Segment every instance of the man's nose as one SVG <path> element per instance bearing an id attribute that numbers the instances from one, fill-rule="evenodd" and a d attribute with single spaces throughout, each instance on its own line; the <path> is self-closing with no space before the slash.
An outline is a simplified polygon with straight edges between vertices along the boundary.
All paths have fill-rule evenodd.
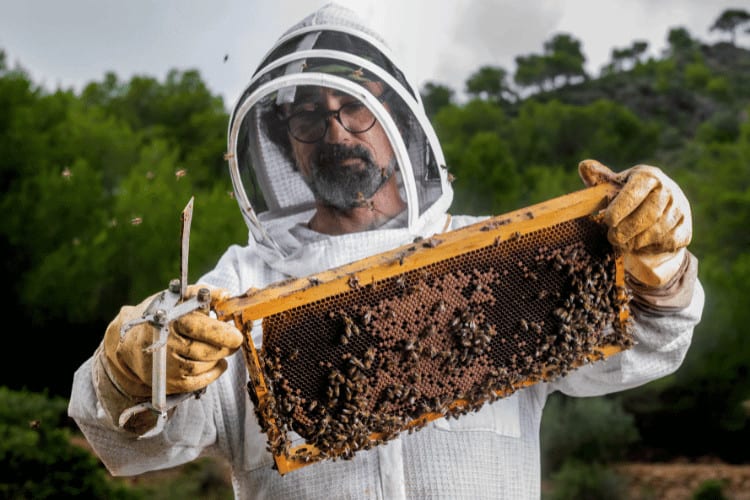
<path id="1" fill-rule="evenodd" d="M 327 128 L 325 136 L 326 143 L 337 143 L 348 142 L 351 138 L 351 132 L 345 129 L 340 120 L 340 115 L 332 113 L 327 116 Z"/>

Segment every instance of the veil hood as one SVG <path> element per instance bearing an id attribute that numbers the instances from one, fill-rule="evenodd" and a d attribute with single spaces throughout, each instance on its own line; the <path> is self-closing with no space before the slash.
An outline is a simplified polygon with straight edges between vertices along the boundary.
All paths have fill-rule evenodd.
<path id="1" fill-rule="evenodd" d="M 260 245 L 284 256 L 292 251 L 286 232 L 314 207 L 314 196 L 292 161 L 286 129 L 280 126 L 279 107 L 292 102 L 300 88 L 307 86 L 323 86 L 351 95 L 366 105 L 381 124 L 391 144 L 398 165 L 397 180 L 407 209 L 398 226 L 389 228 L 404 230 L 410 235 L 423 236 L 434 229 L 435 221 L 443 218 L 452 200 L 452 190 L 447 178 L 444 157 L 435 133 L 425 113 L 418 90 L 404 75 L 384 40 L 350 10 L 334 3 L 329 3 L 300 21 L 284 33 L 264 57 L 233 108 L 228 125 L 228 158 L 234 193 L 253 239 Z M 362 83 L 376 81 L 388 92 L 388 108 Z"/>

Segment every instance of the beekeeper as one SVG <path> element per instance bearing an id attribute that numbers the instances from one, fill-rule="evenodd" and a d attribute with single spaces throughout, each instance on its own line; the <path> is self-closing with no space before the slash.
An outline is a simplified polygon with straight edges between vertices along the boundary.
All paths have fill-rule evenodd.
<path id="1" fill-rule="evenodd" d="M 358 452 L 352 460 L 323 461 L 282 476 L 275 470 L 247 392 L 248 375 L 240 348 L 243 336 L 233 326 L 196 311 L 175 322 L 168 344 L 167 392 L 174 395 L 206 389 L 200 398 L 189 397 L 170 410 L 164 429 L 146 440 L 136 438 L 155 426 L 152 412 L 135 413 L 122 428 L 117 424 L 123 411 L 151 398 L 151 355 L 142 349 L 152 343 L 152 327 L 146 324 L 135 327 L 120 341 L 120 326 L 143 313 L 149 299 L 134 307 L 125 306 L 111 322 L 97 351 L 75 373 L 69 412 L 110 472 L 119 477 L 180 465 L 204 455 L 219 455 L 230 462 L 236 498 L 470 498 L 540 498 L 540 460 L 539 427 L 545 400 L 555 390 L 574 396 L 594 396 L 631 388 L 674 372 L 683 360 L 703 307 L 703 292 L 697 277 L 697 261 L 686 249 L 691 237 L 691 209 L 681 189 L 658 168 L 641 165 L 616 174 L 594 161 L 584 161 L 578 168 L 586 186 L 612 179 L 624 185 L 605 213 L 611 242 L 624 250 L 628 284 L 635 294 L 631 306 L 637 345 L 604 361 L 586 366 L 552 383 L 538 383 L 458 419 L 438 419 L 420 431 L 400 437 L 373 449 Z M 247 246 L 232 246 L 198 283 L 212 286 L 214 299 L 242 293 L 251 287 L 260 288 L 289 277 L 302 277 L 400 246 L 409 242 L 477 222 L 479 218 L 448 214 L 452 192 L 440 146 L 424 112 L 418 90 L 407 80 L 381 38 L 345 8 L 330 3 L 289 29 L 265 56 L 233 110 L 228 127 L 228 156 L 235 194 L 251 234 Z M 268 210 L 256 214 L 252 203 L 258 189 Z"/>

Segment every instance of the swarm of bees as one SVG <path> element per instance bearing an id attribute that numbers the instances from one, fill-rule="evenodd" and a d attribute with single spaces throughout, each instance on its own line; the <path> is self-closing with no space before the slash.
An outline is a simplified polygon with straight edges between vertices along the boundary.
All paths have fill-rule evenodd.
<path id="1" fill-rule="evenodd" d="M 268 439 L 268 449 L 275 455 L 305 462 L 352 457 L 359 451 L 389 441 L 404 431 L 417 431 L 436 417 L 457 418 L 528 384 L 558 378 L 581 365 L 603 358 L 600 347 L 606 344 L 628 349 L 633 343 L 628 321 L 622 318 L 630 298 L 615 281 L 615 255 L 606 240 L 606 229 L 592 217 L 582 217 L 542 231 L 515 235 L 476 251 L 457 256 L 371 284 L 350 283 L 350 291 L 265 318 L 261 365 L 271 396 L 256 404 L 256 416 Z M 292 449 L 289 434 L 294 431 L 309 445 Z"/>

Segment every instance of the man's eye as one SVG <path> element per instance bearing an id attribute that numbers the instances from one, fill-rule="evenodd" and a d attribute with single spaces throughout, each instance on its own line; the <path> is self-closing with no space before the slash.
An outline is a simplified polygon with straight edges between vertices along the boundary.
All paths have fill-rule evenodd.
<path id="1" fill-rule="evenodd" d="M 364 108 L 366 107 L 364 103 L 363 102 L 358 100 L 355 100 L 345 104 L 343 105 L 351 110 Z"/>

